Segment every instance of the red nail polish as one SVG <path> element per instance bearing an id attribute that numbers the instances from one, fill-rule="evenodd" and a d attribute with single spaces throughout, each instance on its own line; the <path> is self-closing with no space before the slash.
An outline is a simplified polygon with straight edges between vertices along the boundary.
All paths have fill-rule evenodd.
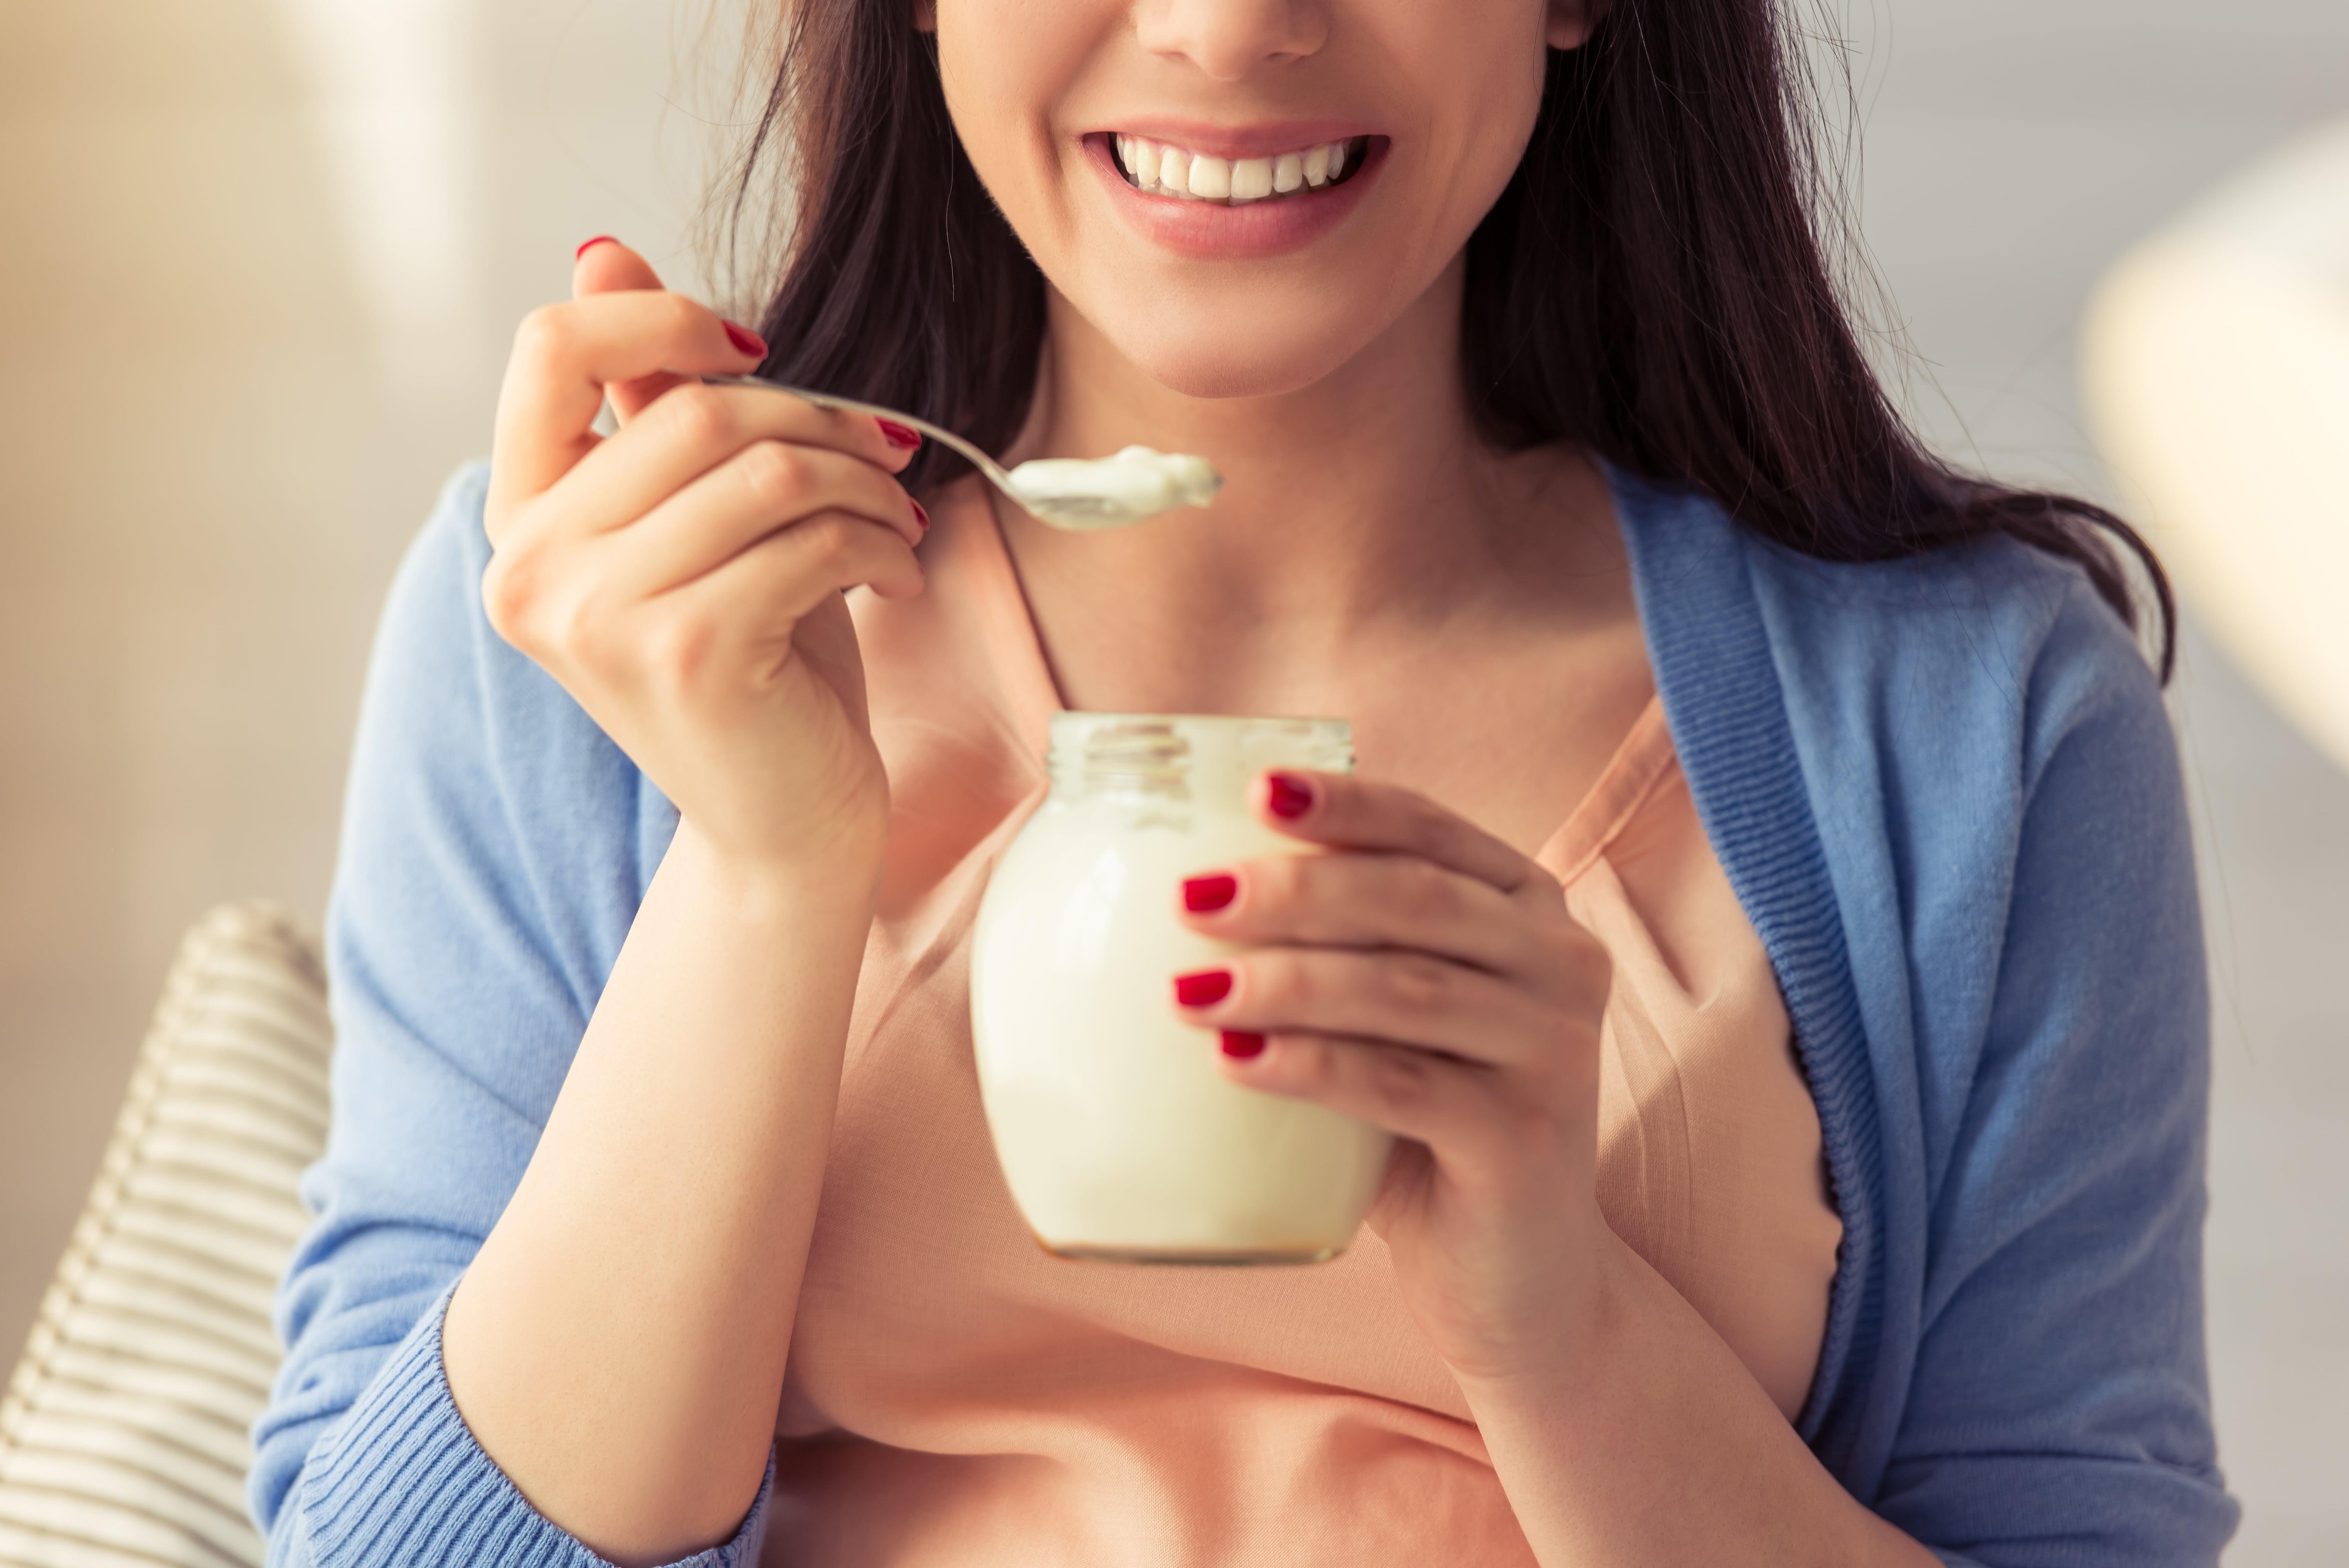
<path id="1" fill-rule="evenodd" d="M 585 255 L 587 251 L 599 244 L 617 243 L 616 236 L 605 234 L 601 234 L 590 238 L 579 245 L 574 253 L 574 262 Z"/>
<path id="2" fill-rule="evenodd" d="M 1216 874 L 1185 879 L 1182 886 L 1184 906 L 1188 912 L 1210 912 L 1225 909 L 1232 903 L 1237 894 L 1237 878 L 1231 875 Z"/>
<path id="3" fill-rule="evenodd" d="M 909 499 L 909 504 L 914 513 L 916 521 L 925 535 L 930 527 L 931 523 L 928 514 L 919 502 Z"/>
<path id="4" fill-rule="evenodd" d="M 1313 787 L 1309 781 L 1288 774 L 1275 772 L 1268 775 L 1268 805 L 1273 815 L 1287 819 L 1299 819 L 1312 808 L 1315 797 Z"/>
<path id="5" fill-rule="evenodd" d="M 876 417 L 875 422 L 886 441 L 894 447 L 902 450 L 910 450 L 921 446 L 923 439 L 919 432 L 898 421 Z"/>
<path id="6" fill-rule="evenodd" d="M 730 341 L 738 352 L 761 359 L 767 356 L 768 347 L 762 338 L 749 329 L 730 321 L 723 323 Z"/>
<path id="7" fill-rule="evenodd" d="M 1229 970 L 1216 969 L 1191 972 L 1175 977 L 1174 984 L 1177 1003 L 1186 1007 L 1199 1007 L 1211 1005 L 1225 999 L 1232 991 L 1233 976 Z"/>
<path id="8" fill-rule="evenodd" d="M 1222 1054 L 1234 1059 L 1247 1060 L 1259 1056 L 1265 1049 L 1266 1044 L 1265 1036 L 1259 1032 L 1221 1031 L 1219 1044 Z"/>

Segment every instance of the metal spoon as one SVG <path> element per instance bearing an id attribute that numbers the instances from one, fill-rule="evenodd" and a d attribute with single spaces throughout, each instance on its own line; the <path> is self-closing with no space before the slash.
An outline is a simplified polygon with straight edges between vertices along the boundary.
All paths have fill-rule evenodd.
<path id="1" fill-rule="evenodd" d="M 1007 472 L 979 448 L 952 431 L 899 410 L 751 376 L 704 375 L 700 379 L 712 384 L 759 388 L 787 393 L 818 407 L 866 414 L 912 427 L 968 460 L 999 491 L 1045 524 L 1071 531 L 1095 531 L 1127 527 L 1183 505 L 1205 504 L 1221 484 L 1221 477 L 1202 460 L 1130 447 L 1115 458 L 1091 463 L 1055 459 L 1036 460 Z M 1126 479 L 1123 494 L 1106 482 L 1112 476 Z M 1137 475 L 1136 469 L 1154 463 L 1154 473 Z"/>

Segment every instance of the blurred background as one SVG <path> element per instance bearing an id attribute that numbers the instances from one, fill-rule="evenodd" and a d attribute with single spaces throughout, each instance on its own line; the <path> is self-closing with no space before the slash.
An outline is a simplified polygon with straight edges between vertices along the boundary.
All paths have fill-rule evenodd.
<path id="1" fill-rule="evenodd" d="M 511 324 L 566 287 L 572 247 L 594 233 L 616 232 L 698 289 L 690 241 L 702 192 L 730 142 L 732 19 L 699 0 L 78 0 L 0 6 L 0 1360 L 12 1358 L 88 1184 L 167 959 L 186 923 L 219 899 L 264 894 L 316 926 L 331 871 L 341 777 L 372 622 L 395 562 L 450 470 L 481 452 Z M 2317 0 L 1877 0 L 1841 11 L 1864 149 L 1852 171 L 1861 228 L 1914 359 L 1903 385 L 1920 422 L 1944 447 L 2010 477 L 2061 484 L 2117 505 L 2138 500 L 2099 464 L 2075 379 L 2082 317 L 2101 275 L 2210 187 L 2349 109 L 2349 5 Z M 2189 573 L 2189 619 L 2176 700 L 2202 847 L 2218 1004 L 2209 1293 L 2222 1459 L 2249 1511 L 2229 1563 L 2261 1568 L 2349 1562 L 2349 777 L 2271 708 L 2202 628 Z M 2349 192 L 2323 220 L 2349 234 Z"/>

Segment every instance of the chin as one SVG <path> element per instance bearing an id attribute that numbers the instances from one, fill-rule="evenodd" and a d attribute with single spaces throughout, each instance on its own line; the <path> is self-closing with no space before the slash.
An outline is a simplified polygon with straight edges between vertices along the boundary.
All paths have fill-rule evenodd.
<path id="1" fill-rule="evenodd" d="M 1301 320 L 1284 309 L 1268 321 L 1255 321 L 1239 313 L 1219 314 L 1216 318 L 1154 324 L 1127 321 L 1103 330 L 1119 351 L 1158 383 L 1185 396 L 1205 399 L 1263 398 L 1294 392 L 1314 385 L 1337 371 L 1364 348 L 1383 323 L 1330 313 L 1322 319 Z"/>

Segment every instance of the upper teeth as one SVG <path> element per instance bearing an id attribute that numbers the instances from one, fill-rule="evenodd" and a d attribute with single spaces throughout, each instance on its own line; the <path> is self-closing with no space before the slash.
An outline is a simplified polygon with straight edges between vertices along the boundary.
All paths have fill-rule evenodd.
<path id="1" fill-rule="evenodd" d="M 1182 148 L 1121 134 L 1114 139 L 1118 160 L 1136 187 L 1147 192 L 1240 204 L 1338 181 L 1349 159 L 1349 142 L 1340 140 L 1268 158 L 1231 160 L 1193 153 Z"/>

